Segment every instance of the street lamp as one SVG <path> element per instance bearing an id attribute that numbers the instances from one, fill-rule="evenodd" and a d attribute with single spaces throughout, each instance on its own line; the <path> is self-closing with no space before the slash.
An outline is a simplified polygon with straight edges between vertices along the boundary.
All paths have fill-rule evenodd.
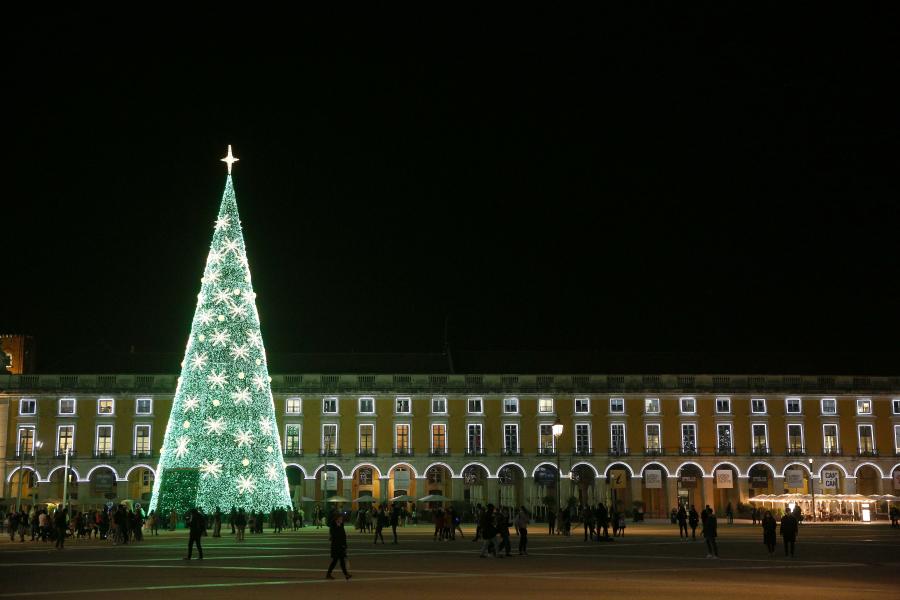
<path id="1" fill-rule="evenodd" d="M 815 480 L 813 476 L 813 465 L 814 459 L 809 457 L 810 473 L 810 489 L 812 504 L 812 520 L 814 521 L 816 517 L 815 490 Z"/>
<path id="2" fill-rule="evenodd" d="M 65 449 L 64 476 L 63 503 L 63 507 L 66 511 L 68 508 L 68 492 L 67 488 L 69 473 L 69 458 L 71 449 L 68 445 Z"/>
<path id="3" fill-rule="evenodd" d="M 560 457 L 559 442 L 563 433 L 564 427 L 558 417 L 552 425 L 552 434 L 554 435 L 557 463 L 557 495 L 559 507 L 559 514 L 562 510 L 561 485 L 561 476 Z"/>
<path id="4" fill-rule="evenodd" d="M 33 461 L 33 465 L 34 471 L 36 474 L 36 451 L 43 447 L 43 442 L 35 440 L 34 442 Z M 32 507 L 36 506 L 36 485 L 32 487 Z"/>

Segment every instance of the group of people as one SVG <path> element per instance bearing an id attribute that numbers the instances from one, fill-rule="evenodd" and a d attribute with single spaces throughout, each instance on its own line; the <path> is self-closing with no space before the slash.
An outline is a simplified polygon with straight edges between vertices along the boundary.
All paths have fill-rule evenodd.
<path id="1" fill-rule="evenodd" d="M 66 538 L 107 540 L 114 544 L 124 544 L 142 541 L 145 521 L 143 511 L 120 504 L 105 508 L 84 511 L 72 510 L 71 515 L 65 507 L 32 507 L 28 510 L 22 509 L 5 514 L 0 520 L 9 533 L 12 542 L 17 534 L 21 543 L 26 537 L 30 532 L 30 541 L 55 542 L 55 548 L 64 549 Z M 155 528 L 155 516 L 152 512 L 147 521 L 151 533 L 158 533 Z"/>
<path id="2" fill-rule="evenodd" d="M 493 503 L 482 508 L 480 504 L 475 508 L 476 524 L 476 530 L 473 542 L 482 541 L 479 557 L 484 558 L 488 556 L 500 558 L 511 556 L 510 527 L 514 527 L 519 538 L 518 549 L 518 555 L 527 555 L 528 533 L 528 526 L 530 522 L 530 514 L 524 506 L 519 507 L 514 519 L 511 518 L 511 511 L 504 507 L 496 511 Z M 463 530 L 459 529 L 461 535 Z"/>

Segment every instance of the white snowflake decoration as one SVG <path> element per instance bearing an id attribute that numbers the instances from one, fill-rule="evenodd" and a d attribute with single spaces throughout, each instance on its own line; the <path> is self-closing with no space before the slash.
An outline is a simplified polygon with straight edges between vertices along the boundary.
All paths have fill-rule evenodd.
<path id="1" fill-rule="evenodd" d="M 220 272 L 216 270 L 211 270 L 201 279 L 202 283 L 212 284 L 216 284 L 219 280 L 220 276 Z"/>
<path id="2" fill-rule="evenodd" d="M 219 289 L 214 293 L 213 298 L 214 302 L 217 304 L 225 303 L 227 305 L 231 300 L 229 292 L 226 290 Z"/>
<path id="3" fill-rule="evenodd" d="M 199 468 L 203 478 L 210 476 L 216 479 L 218 478 L 222 471 L 222 464 L 219 459 L 215 459 L 211 462 L 205 459 Z"/>
<path id="4" fill-rule="evenodd" d="M 252 401 L 252 397 L 250 392 L 248 388 L 239 388 L 230 395 L 233 400 L 235 405 L 240 405 L 249 406 Z"/>
<path id="5" fill-rule="evenodd" d="M 185 397 L 183 404 L 183 409 L 185 413 L 193 411 L 199 404 L 200 401 L 197 395 L 189 395 Z"/>
<path id="6" fill-rule="evenodd" d="M 225 429 L 225 425 L 224 418 L 220 418 L 214 419 L 212 417 L 208 417 L 204 423 L 204 427 L 207 434 L 212 434 L 221 435 Z"/>
<path id="7" fill-rule="evenodd" d="M 193 370 L 203 370 L 208 362 L 208 356 L 206 353 L 198 352 L 191 359 L 190 363 Z"/>
<path id="8" fill-rule="evenodd" d="M 240 474 L 237 479 L 237 486 L 239 494 L 243 495 L 245 493 L 251 494 L 255 491 L 256 487 L 256 483 L 252 476 L 252 475 L 246 477 Z"/>
<path id="9" fill-rule="evenodd" d="M 271 435 L 273 428 L 272 420 L 268 417 L 261 417 L 259 423 L 260 428 L 262 432 L 267 435 Z"/>
<path id="10" fill-rule="evenodd" d="M 215 231 L 220 231 L 226 229 L 230 226 L 230 216 L 226 214 L 220 217 L 218 217 L 215 223 Z"/>
<path id="11" fill-rule="evenodd" d="M 197 318 L 200 323 L 205 326 L 210 324 L 213 320 L 215 316 L 212 310 L 207 309 L 203 309 L 198 312 Z"/>
<path id="12" fill-rule="evenodd" d="M 190 441 L 189 437 L 185 436 L 180 436 L 177 441 L 176 454 L 176 458 L 181 459 L 186 455 L 188 451 L 187 447 Z"/>
<path id="13" fill-rule="evenodd" d="M 251 431 L 247 430 L 243 430 L 239 429 L 237 434 L 234 436 L 234 440 L 238 447 L 239 448 L 246 446 L 251 446 L 253 442 L 253 435 Z"/>
<path id="14" fill-rule="evenodd" d="M 207 264 L 212 265 L 218 264 L 222 260 L 223 256 L 221 253 L 214 249 L 211 249 L 208 255 Z"/>
<path id="15" fill-rule="evenodd" d="M 275 481 L 278 479 L 279 475 L 277 468 L 275 464 L 267 464 L 265 470 L 266 476 L 269 481 Z"/>
<path id="16" fill-rule="evenodd" d="M 260 348 L 262 345 L 262 340 L 260 332 L 256 330 L 251 330 L 247 335 L 247 339 L 249 344 L 253 347 Z"/>
<path id="17" fill-rule="evenodd" d="M 214 346 L 225 346 L 230 340 L 230 332 L 227 330 L 215 330 L 211 336 L 211 341 Z"/>
<path id="18" fill-rule="evenodd" d="M 238 240 L 231 240 L 225 237 L 222 242 L 222 251 L 224 255 L 229 252 L 233 252 L 237 257 L 238 253 Z"/>
<path id="19" fill-rule="evenodd" d="M 246 306 L 241 304 L 236 303 L 232 303 L 229 308 L 229 310 L 233 318 L 242 318 L 246 316 L 247 312 Z"/>
<path id="20" fill-rule="evenodd" d="M 240 360 L 247 360 L 249 357 L 249 348 L 246 344 L 238 345 L 236 344 L 231 347 L 230 353 L 232 357 L 235 361 Z"/>
<path id="21" fill-rule="evenodd" d="M 252 304 L 256 297 L 256 293 L 248 289 L 243 292 L 242 296 L 244 300 L 247 304 Z"/>
<path id="22" fill-rule="evenodd" d="M 257 374 L 253 376 L 251 381 L 256 390 L 257 391 L 261 392 L 265 390 L 267 381 L 265 377 L 261 374 Z"/>
<path id="23" fill-rule="evenodd" d="M 213 369 L 211 373 L 207 377 L 207 381 L 213 388 L 217 387 L 220 389 L 224 389 L 224 386 L 227 381 L 228 377 L 224 372 L 218 373 Z"/>

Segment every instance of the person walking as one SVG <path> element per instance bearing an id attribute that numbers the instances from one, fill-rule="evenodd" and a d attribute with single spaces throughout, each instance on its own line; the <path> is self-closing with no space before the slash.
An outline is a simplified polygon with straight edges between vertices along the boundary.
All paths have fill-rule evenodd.
<path id="1" fill-rule="evenodd" d="M 495 538 L 497 534 L 494 523 L 494 508 L 493 504 L 488 504 L 482 516 L 481 525 L 480 529 L 483 540 L 480 557 L 485 558 L 487 553 L 492 553 L 492 556 L 498 557 L 502 557 L 495 546 Z"/>
<path id="2" fill-rule="evenodd" d="M 390 517 L 390 523 L 392 531 L 393 537 L 393 544 L 398 544 L 397 530 L 400 520 L 400 510 L 398 504 L 394 503 L 391 510 Z"/>
<path id="3" fill-rule="evenodd" d="M 220 509 L 217 505 L 213 517 L 214 531 L 212 537 L 221 537 L 222 514 Z"/>
<path id="4" fill-rule="evenodd" d="M 245 530 L 247 523 L 247 517 L 245 513 L 243 507 L 237 511 L 233 520 L 233 524 L 235 525 L 237 537 L 236 538 L 237 541 L 244 541 L 245 537 Z"/>
<path id="5" fill-rule="evenodd" d="M 623 511 L 618 514 L 618 537 L 625 537 L 626 521 L 625 512 Z"/>
<path id="6" fill-rule="evenodd" d="M 188 546 L 188 554 L 183 560 L 191 560 L 193 547 L 196 542 L 198 552 L 198 559 L 203 560 L 203 551 L 201 543 L 201 537 L 205 534 L 206 528 L 205 518 L 201 512 L 196 508 L 192 508 L 188 514 L 189 541 Z"/>
<path id="7" fill-rule="evenodd" d="M 384 513 L 384 507 L 380 507 L 374 519 L 375 521 L 375 533 L 374 537 L 373 544 L 377 544 L 377 542 L 380 538 L 383 545 L 385 544 L 382 532 L 383 528 L 387 521 L 387 517 Z"/>
<path id="8" fill-rule="evenodd" d="M 348 571 L 346 566 L 347 546 L 347 538 L 343 523 L 343 514 L 339 512 L 334 517 L 329 527 L 330 549 L 332 560 L 326 574 L 326 579 L 334 579 L 332 572 L 339 561 L 343 573 L 347 581 L 351 580 L 351 575 Z"/>
<path id="9" fill-rule="evenodd" d="M 55 547 L 61 550 L 64 549 L 64 544 L 67 533 L 67 512 L 65 508 L 57 509 L 54 515 L 54 524 L 56 531 L 57 540 L 56 541 Z"/>
<path id="10" fill-rule="evenodd" d="M 798 530 L 798 520 L 793 514 L 789 512 L 782 517 L 780 525 L 780 533 L 783 539 L 785 556 L 794 557 L 795 545 Z"/>
<path id="11" fill-rule="evenodd" d="M 229 521 L 231 528 L 231 533 L 234 534 L 236 533 L 236 526 L 237 512 L 236 508 L 232 505 L 229 515 Z"/>
<path id="12" fill-rule="evenodd" d="M 696 529 L 699 524 L 699 515 L 695 508 L 692 504 L 688 513 L 688 522 L 690 526 L 691 530 L 691 540 L 696 542 Z"/>
<path id="13" fill-rule="evenodd" d="M 680 505 L 676 514 L 676 518 L 679 528 L 679 534 L 680 538 L 684 541 L 688 541 L 688 531 L 687 524 L 688 516 L 686 511 L 683 505 Z"/>
<path id="14" fill-rule="evenodd" d="M 583 511 L 583 519 L 584 541 L 586 542 L 590 540 L 593 541 L 594 535 L 594 516 L 591 508 L 588 504 Z"/>
<path id="15" fill-rule="evenodd" d="M 505 556 L 511 556 L 511 550 L 509 526 L 510 524 L 507 509 L 503 508 L 497 512 L 496 523 L 496 528 L 501 540 L 498 549 L 498 556 L 500 551 L 505 551 Z"/>
<path id="16" fill-rule="evenodd" d="M 519 510 L 515 520 L 515 527 L 519 536 L 518 555 L 527 555 L 528 532 L 527 530 L 529 522 L 529 515 L 525 508 L 524 504 Z"/>
<path id="17" fill-rule="evenodd" d="M 600 538 L 600 530 L 602 527 L 603 533 L 602 539 L 606 541 L 611 541 L 608 530 L 609 520 L 608 512 L 606 507 L 601 501 L 597 506 L 596 516 L 597 520 L 597 537 L 599 542 Z"/>
<path id="18" fill-rule="evenodd" d="M 726 509 L 726 516 L 728 520 L 728 524 L 733 524 L 734 520 L 734 516 L 732 504 L 731 502 L 728 502 Z"/>
<path id="19" fill-rule="evenodd" d="M 761 525 L 763 530 L 763 541 L 767 548 L 770 558 L 774 557 L 776 542 L 776 530 L 777 524 L 770 511 L 766 511 L 764 516 L 761 521 Z"/>
<path id="20" fill-rule="evenodd" d="M 717 536 L 717 519 L 713 511 L 709 511 L 703 523 L 703 535 L 706 541 L 708 551 L 707 558 L 718 559 Z"/>
<path id="21" fill-rule="evenodd" d="M 548 511 L 548 516 L 549 534 L 553 536 L 556 522 L 556 515 L 555 511 Z"/>

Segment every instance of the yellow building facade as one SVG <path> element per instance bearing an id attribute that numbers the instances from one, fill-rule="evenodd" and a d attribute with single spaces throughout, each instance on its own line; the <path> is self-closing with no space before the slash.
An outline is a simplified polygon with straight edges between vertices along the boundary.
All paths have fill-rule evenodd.
<path id="1" fill-rule="evenodd" d="M 296 502 L 337 494 L 358 501 L 441 494 L 460 502 L 526 506 L 538 515 L 557 502 L 557 464 L 562 475 L 559 485 L 563 500 L 612 502 L 629 510 L 639 502 L 648 516 L 663 516 L 679 502 L 711 506 L 720 512 L 757 494 L 813 491 L 821 497 L 836 493 L 894 494 L 900 485 L 900 383 L 897 378 L 687 375 L 296 375 L 273 375 L 273 392 L 288 479 Z M 175 375 L 0 375 L 0 477 L 4 483 L 2 504 L 59 501 L 62 497 L 66 449 L 70 450 L 69 493 L 73 504 L 88 507 L 120 499 L 148 500 L 177 381 Z M 562 436 L 553 437 L 553 424 L 563 425 Z"/>

